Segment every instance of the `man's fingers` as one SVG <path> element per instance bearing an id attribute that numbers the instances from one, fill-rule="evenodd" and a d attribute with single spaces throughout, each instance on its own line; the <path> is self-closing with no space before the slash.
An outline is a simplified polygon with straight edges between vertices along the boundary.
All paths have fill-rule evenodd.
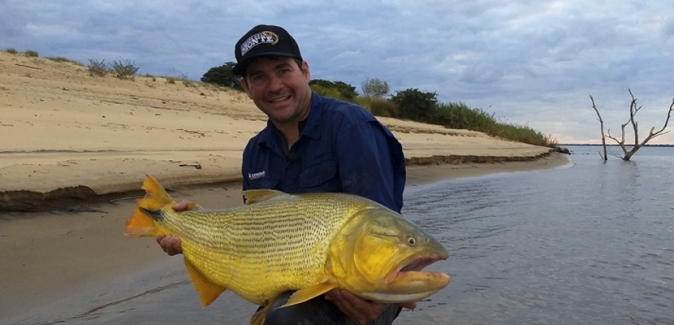
<path id="1" fill-rule="evenodd" d="M 406 303 L 400 303 L 398 304 L 400 307 L 408 309 L 413 310 L 416 308 L 417 304 L 416 302 L 408 302 Z"/>
<path id="2" fill-rule="evenodd" d="M 178 212 L 187 210 L 190 203 L 190 201 L 186 200 L 182 200 L 182 201 L 172 206 L 173 210 Z"/>

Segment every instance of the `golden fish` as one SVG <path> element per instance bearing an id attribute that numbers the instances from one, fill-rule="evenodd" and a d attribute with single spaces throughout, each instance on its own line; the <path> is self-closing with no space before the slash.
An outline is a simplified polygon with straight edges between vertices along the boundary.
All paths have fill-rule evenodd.
<path id="1" fill-rule="evenodd" d="M 148 176 L 142 187 L 146 192 L 145 198 L 138 200 L 138 207 L 126 225 L 126 236 L 131 237 L 173 235 L 180 237 L 186 267 L 204 306 L 210 305 L 226 288 L 255 304 L 269 307 L 278 296 L 287 291 L 296 291 L 283 307 L 301 303 L 337 288 L 343 288 L 362 298 L 383 303 L 396 303 L 418 301 L 433 294 L 446 286 L 451 279 L 446 273 L 420 271 L 427 265 L 448 258 L 448 253 L 440 243 L 390 209 L 363 197 L 341 193 L 310 193 L 293 195 L 274 190 L 245 190 L 246 205 L 229 209 L 174 211 L 171 206 L 176 203 L 153 177 Z M 253 316 L 250 324 L 263 324 L 267 307 Z"/>

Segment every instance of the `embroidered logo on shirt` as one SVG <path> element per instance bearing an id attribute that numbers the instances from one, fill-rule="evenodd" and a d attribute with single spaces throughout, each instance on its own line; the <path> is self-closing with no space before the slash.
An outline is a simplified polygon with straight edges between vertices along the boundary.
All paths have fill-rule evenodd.
<path id="1" fill-rule="evenodd" d="M 265 171 L 259 171 L 261 172 L 252 173 L 248 173 L 248 176 L 249 180 L 253 180 L 261 178 L 265 176 Z"/>

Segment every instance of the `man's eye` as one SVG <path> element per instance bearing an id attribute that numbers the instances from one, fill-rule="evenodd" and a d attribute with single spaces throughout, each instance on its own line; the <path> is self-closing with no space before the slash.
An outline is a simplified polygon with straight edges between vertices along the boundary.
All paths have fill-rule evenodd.
<path id="1" fill-rule="evenodd" d="M 251 76 L 250 80 L 254 82 L 258 82 L 263 80 L 263 76 L 261 75 L 255 75 Z"/>

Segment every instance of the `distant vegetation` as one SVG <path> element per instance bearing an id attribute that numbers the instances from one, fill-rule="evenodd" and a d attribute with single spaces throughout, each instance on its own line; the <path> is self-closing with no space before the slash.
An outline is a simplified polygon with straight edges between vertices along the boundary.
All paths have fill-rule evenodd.
<path id="1" fill-rule="evenodd" d="M 28 50 L 24 52 L 24 55 L 28 57 L 39 57 L 39 56 L 38 52 L 32 50 Z"/>
<path id="2" fill-rule="evenodd" d="M 440 125 L 450 128 L 480 131 L 499 138 L 541 146 L 556 147 L 557 143 L 555 139 L 525 125 L 515 125 L 498 121 L 495 116 L 479 108 L 472 108 L 460 102 L 452 102 L 444 103 L 438 102 L 436 92 L 425 92 L 415 88 L 406 89 L 384 98 L 389 92 L 388 82 L 376 78 L 368 79 L 362 84 L 363 96 L 359 95 L 355 87 L 345 82 L 316 79 L 310 81 L 311 88 L 321 95 L 358 104 L 377 116 L 405 119 L 426 123 Z M 133 80 L 139 68 L 131 60 L 115 61 L 111 64 L 107 64 L 102 60 L 89 59 L 88 70 L 91 76 L 104 76 L 108 73 L 114 73 L 117 78 Z M 222 87 L 242 91 L 238 77 L 231 72 L 235 62 L 228 62 L 220 66 L 209 69 L 201 78 L 202 82 Z M 179 77 L 164 77 L 169 84 L 174 84 L 179 80 L 187 87 L 193 86 L 193 82 L 184 75 Z M 58 62 L 70 62 L 74 64 L 81 65 L 81 63 L 61 57 L 48 57 L 47 59 Z M 37 51 L 27 50 L 23 54 L 29 57 L 38 57 Z M 9 48 L 4 51 L 11 54 L 21 54 L 15 49 Z M 145 75 L 156 81 L 155 76 Z"/>
<path id="3" fill-rule="evenodd" d="M 354 86 L 341 81 L 332 81 L 320 79 L 315 79 L 310 81 L 311 88 L 320 95 L 355 103 L 365 108 L 377 116 L 398 118 L 439 125 L 449 128 L 475 130 L 497 137 L 513 141 L 555 148 L 557 144 L 555 139 L 527 126 L 515 125 L 498 121 L 495 116 L 479 108 L 471 108 L 461 102 L 455 103 L 439 103 L 436 93 L 426 92 L 413 88 L 398 91 L 388 99 L 384 98 L 389 92 L 389 86 L 387 82 L 376 78 L 368 78 L 362 85 L 363 96 L 359 95 Z M 239 77 L 231 72 L 236 62 L 227 62 L 221 66 L 212 68 L 202 77 L 201 81 L 240 90 Z"/>
<path id="4" fill-rule="evenodd" d="M 213 67 L 206 72 L 201 79 L 202 82 L 214 84 L 224 87 L 227 87 L 239 90 L 243 90 L 241 86 L 239 81 L 239 77 L 233 74 L 232 70 L 236 63 L 234 62 L 228 62 L 218 67 Z"/>
<path id="5" fill-rule="evenodd" d="M 129 79 L 133 80 L 135 75 L 139 69 L 139 67 L 135 66 L 134 62 L 126 59 L 123 63 L 120 59 L 120 61 L 115 61 L 110 65 L 111 69 L 116 75 L 117 78 L 122 79 Z"/>

